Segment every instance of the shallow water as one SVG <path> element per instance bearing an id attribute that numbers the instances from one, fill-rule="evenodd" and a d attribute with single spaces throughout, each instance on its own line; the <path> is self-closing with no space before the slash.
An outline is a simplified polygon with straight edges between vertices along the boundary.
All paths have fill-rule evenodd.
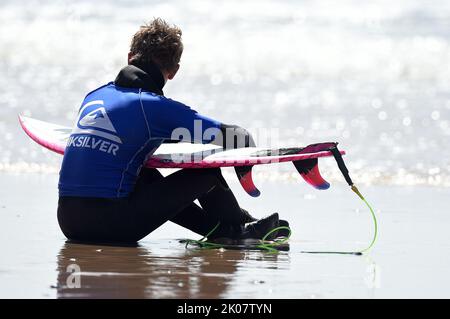
<path id="1" fill-rule="evenodd" d="M 313 190 L 301 182 L 295 183 L 259 182 L 262 194 L 258 201 L 245 194 L 233 179 L 228 180 L 243 206 L 259 217 L 275 211 L 290 221 L 293 232 L 290 243 L 290 251 L 273 254 L 258 251 L 188 250 L 176 240 L 182 238 L 196 239 L 200 237 L 169 222 L 141 241 L 139 247 L 116 247 L 67 244 L 57 225 L 56 216 L 56 175 L 22 175 L 0 174 L 1 221 L 0 246 L 2 252 L 0 260 L 0 298 L 116 298 L 376 298 L 448 298 L 450 294 L 450 275 L 448 271 L 450 264 L 448 233 L 450 222 L 448 212 L 449 198 L 446 190 L 430 187 L 360 187 L 362 191 L 375 208 L 379 219 L 380 237 L 373 251 L 363 257 L 339 255 L 312 255 L 299 253 L 304 250 L 356 250 L 365 247 L 370 240 L 373 231 L 369 213 L 360 201 L 342 184 L 334 184 L 330 190 L 323 192 Z M 80 277 L 69 277 L 73 270 L 79 270 Z M 80 278 L 80 288 L 73 288 L 77 283 Z"/>
<path id="2" fill-rule="evenodd" d="M 339 1 L 227 1 L 220 4 L 204 1 L 95 1 L 4 1 L 0 2 L 0 18 L 3 24 L 0 34 L 0 171 L 58 171 L 58 160 L 25 137 L 17 124 L 17 114 L 22 113 L 46 120 L 71 126 L 77 109 L 86 93 L 113 79 L 125 62 L 131 36 L 144 21 L 154 16 L 162 16 L 183 28 L 185 48 L 180 71 L 175 80 L 167 85 L 166 94 L 226 123 L 231 123 L 254 129 L 259 145 L 276 147 L 332 140 L 337 141 L 348 151 L 349 165 L 358 180 L 377 184 L 450 186 L 449 148 L 444 147 L 450 144 L 450 75 L 450 2 L 444 1 L 400 0 L 395 2 L 384 0 L 365 2 L 355 0 Z M 277 166 L 270 168 L 271 176 L 285 176 L 289 171 Z M 334 163 L 325 164 L 337 173 Z"/>

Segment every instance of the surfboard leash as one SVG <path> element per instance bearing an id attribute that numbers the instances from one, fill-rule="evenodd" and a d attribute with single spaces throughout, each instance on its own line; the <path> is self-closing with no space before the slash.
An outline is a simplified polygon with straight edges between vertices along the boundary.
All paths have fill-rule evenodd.
<path id="1" fill-rule="evenodd" d="M 376 242 L 378 237 L 378 225 L 376 215 L 373 209 L 353 182 L 350 176 L 341 154 L 337 147 L 337 143 L 330 149 L 337 163 L 340 170 L 351 189 L 366 205 L 368 207 L 372 217 L 374 228 L 373 237 L 369 245 L 364 249 L 357 251 L 301 251 L 301 253 L 314 254 L 330 254 L 353 255 L 362 255 L 372 249 Z M 261 239 L 259 244 L 255 246 L 249 246 L 249 250 L 253 247 L 270 252 L 278 252 L 277 246 L 285 244 L 289 239 L 291 235 L 291 229 L 286 226 L 280 226 L 271 230 Z M 186 243 L 186 249 L 190 245 L 194 245 L 201 249 L 227 248 L 225 245 L 210 242 L 206 239 L 221 225 L 219 221 L 216 226 L 207 234 L 199 240 L 194 240 L 188 239 L 181 241 Z M 276 231 L 283 229 L 288 230 L 289 234 L 285 237 L 276 238 L 274 241 L 268 241 L 267 238 Z"/>
<path id="2" fill-rule="evenodd" d="M 249 245 L 248 249 L 256 248 L 260 250 L 265 250 L 271 252 L 276 252 L 280 251 L 276 248 L 286 243 L 289 239 L 291 235 L 291 229 L 286 226 L 280 226 L 271 230 L 261 239 L 260 239 L 258 244 L 254 245 Z M 221 225 L 219 221 L 214 228 L 207 234 L 202 238 L 198 240 L 186 239 L 179 242 L 186 243 L 185 248 L 188 249 L 189 245 L 193 245 L 200 249 L 210 249 L 227 248 L 227 245 L 210 242 L 206 239 Z M 288 235 L 284 237 L 275 238 L 274 240 L 267 240 L 268 237 L 275 232 L 281 230 L 288 230 Z"/>
<path id="3" fill-rule="evenodd" d="M 357 251 L 351 252 L 353 251 L 302 251 L 302 253 L 315 254 L 340 254 L 357 255 L 361 255 L 367 252 L 372 249 L 377 239 L 378 235 L 378 225 L 376 215 L 373 209 L 361 193 L 353 182 L 350 176 L 341 154 L 337 147 L 337 142 L 333 147 L 330 148 L 330 149 L 337 163 L 340 170 L 351 189 L 366 205 L 368 207 L 372 217 L 374 228 L 373 236 L 372 240 L 368 246 L 364 249 Z"/>
<path id="4" fill-rule="evenodd" d="M 280 226 L 275 228 L 270 231 L 260 240 L 260 244 L 257 247 L 270 252 L 278 252 L 278 251 L 277 247 L 286 243 L 290 238 L 291 234 L 291 230 L 289 227 L 285 226 Z M 275 238 L 273 241 L 267 241 L 267 237 L 269 237 L 272 233 L 277 232 L 280 230 L 286 230 L 288 231 L 288 235 L 284 237 Z"/>
<path id="5" fill-rule="evenodd" d="M 181 240 L 180 242 L 185 243 L 185 248 L 188 249 L 189 245 L 195 245 L 199 248 L 207 249 L 218 248 L 223 248 L 223 245 L 215 243 L 209 242 L 207 240 L 208 237 L 217 230 L 217 229 L 220 225 L 219 221 L 214 228 L 208 233 L 205 236 L 198 240 L 188 239 Z"/>

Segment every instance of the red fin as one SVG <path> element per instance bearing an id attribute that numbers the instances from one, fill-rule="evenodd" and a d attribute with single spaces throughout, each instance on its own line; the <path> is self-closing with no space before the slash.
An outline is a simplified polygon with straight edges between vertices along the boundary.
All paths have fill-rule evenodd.
<path id="1" fill-rule="evenodd" d="M 302 160 L 293 162 L 297 170 L 306 182 L 315 188 L 321 190 L 329 189 L 330 185 L 326 180 L 324 180 L 320 173 L 318 166 L 318 161 L 315 157 L 315 159 Z"/>
<path id="2" fill-rule="evenodd" d="M 242 166 L 238 167 L 234 167 L 238 178 L 241 185 L 248 194 L 253 197 L 257 197 L 260 195 L 260 191 L 258 190 L 254 184 L 252 177 L 252 166 Z"/>

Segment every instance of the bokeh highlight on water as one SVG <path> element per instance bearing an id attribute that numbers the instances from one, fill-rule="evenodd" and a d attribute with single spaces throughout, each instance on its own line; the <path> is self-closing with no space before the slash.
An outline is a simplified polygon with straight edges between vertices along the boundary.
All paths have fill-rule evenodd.
<path id="1" fill-rule="evenodd" d="M 165 87 L 166 95 L 190 105 L 200 112 L 220 120 L 250 128 L 278 129 L 279 146 L 293 146 L 324 141 L 339 141 L 347 153 L 348 165 L 358 181 L 407 185 L 421 184 L 450 186 L 450 121 L 450 2 L 442 1 L 304 1 L 119 1 L 19 1 L 5 0 L 0 3 L 0 73 L 0 171 L 26 172 L 30 171 L 57 172 L 61 158 L 34 144 L 22 133 L 17 120 L 18 113 L 70 126 L 81 101 L 87 92 L 114 79 L 117 72 L 124 65 L 131 36 L 141 24 L 153 17 L 160 16 L 182 27 L 185 47 L 179 75 Z M 296 175 L 290 167 L 282 165 L 274 171 L 273 167 L 258 168 L 260 178 L 288 180 Z M 323 161 L 329 177 L 341 179 L 333 161 Z"/>

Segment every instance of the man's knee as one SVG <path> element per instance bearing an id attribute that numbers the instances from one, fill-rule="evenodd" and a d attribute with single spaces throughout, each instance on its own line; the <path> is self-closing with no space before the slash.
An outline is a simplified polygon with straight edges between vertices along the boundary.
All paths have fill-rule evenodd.
<path id="1" fill-rule="evenodd" d="M 223 189 L 227 190 L 229 189 L 228 185 L 225 180 L 223 176 L 220 168 L 207 168 L 205 169 L 199 169 L 201 172 L 201 174 L 204 174 L 211 177 L 214 181 L 213 183 L 217 186 L 221 187 Z"/>

